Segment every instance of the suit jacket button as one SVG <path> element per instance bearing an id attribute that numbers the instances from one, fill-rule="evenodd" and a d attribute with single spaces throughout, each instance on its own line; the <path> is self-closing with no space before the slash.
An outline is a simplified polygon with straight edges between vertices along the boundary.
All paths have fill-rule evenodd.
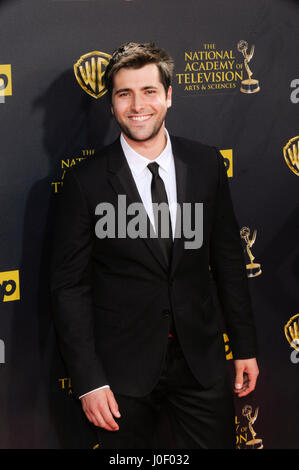
<path id="1" fill-rule="evenodd" d="M 162 316 L 166 318 L 170 316 L 170 311 L 167 309 L 166 309 L 162 311 Z"/>

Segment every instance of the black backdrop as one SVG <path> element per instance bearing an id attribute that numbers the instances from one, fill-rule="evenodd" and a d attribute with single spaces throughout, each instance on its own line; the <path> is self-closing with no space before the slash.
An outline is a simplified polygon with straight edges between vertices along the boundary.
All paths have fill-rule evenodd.
<path id="1" fill-rule="evenodd" d="M 0 165 L 1 224 L 0 241 L 0 448 L 92 448 L 96 443 L 94 435 L 71 393 L 71 384 L 57 350 L 51 317 L 48 286 L 48 267 L 51 242 L 51 221 L 63 179 L 64 169 L 83 158 L 92 158 L 97 149 L 115 138 L 118 132 L 111 118 L 106 95 L 97 100 L 85 92 L 76 81 L 73 66 L 82 55 L 95 51 L 110 53 L 123 42 L 153 40 L 171 53 L 176 62 L 173 106 L 167 118 L 167 128 L 173 133 L 217 146 L 230 161 L 230 186 L 240 228 L 245 226 L 258 233 L 251 250 L 262 270 L 260 275 L 249 279 L 258 332 L 260 376 L 257 390 L 250 396 L 236 401 L 237 448 L 252 448 L 246 443 L 252 439 L 248 418 L 241 412 L 247 404 L 252 407 L 252 417 L 258 407 L 258 415 L 253 427 L 265 449 L 299 448 L 298 365 L 284 331 L 285 324 L 298 313 L 298 166 L 289 167 L 284 159 L 283 148 L 289 140 L 298 136 L 298 88 L 299 5 L 297 1 L 279 0 L 183 0 L 1 0 L 0 7 L 0 146 L 1 150 Z M 260 91 L 254 94 L 240 93 L 241 79 L 247 79 L 242 56 L 236 47 L 241 38 L 256 47 L 249 66 L 260 85 Z M 224 76 L 208 75 L 210 67 L 232 72 Z M 168 434 L 165 422 L 161 433 Z"/>

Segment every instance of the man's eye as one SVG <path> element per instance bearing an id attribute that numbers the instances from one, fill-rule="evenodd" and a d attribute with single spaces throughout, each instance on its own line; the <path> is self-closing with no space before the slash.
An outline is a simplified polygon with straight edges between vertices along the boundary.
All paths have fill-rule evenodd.
<path id="1" fill-rule="evenodd" d="M 147 90 L 146 93 L 149 94 L 153 94 L 157 91 L 153 90 Z"/>

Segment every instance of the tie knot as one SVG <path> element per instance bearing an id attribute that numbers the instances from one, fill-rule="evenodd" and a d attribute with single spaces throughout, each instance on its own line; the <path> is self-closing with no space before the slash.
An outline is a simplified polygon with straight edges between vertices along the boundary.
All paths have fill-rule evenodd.
<path id="1" fill-rule="evenodd" d="M 148 168 L 151 172 L 154 177 L 160 176 L 159 175 L 158 171 L 159 167 L 159 164 L 155 162 L 151 163 L 147 165 Z"/>

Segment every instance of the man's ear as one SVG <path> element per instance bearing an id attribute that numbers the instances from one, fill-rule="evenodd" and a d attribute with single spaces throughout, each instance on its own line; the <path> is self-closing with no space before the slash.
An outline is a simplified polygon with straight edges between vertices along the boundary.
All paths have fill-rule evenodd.
<path id="1" fill-rule="evenodd" d="M 110 107 L 112 115 L 114 115 L 114 111 L 112 103 Z"/>
<path id="2" fill-rule="evenodd" d="M 172 88 L 173 87 L 169 86 L 167 94 L 167 108 L 170 108 L 172 104 Z"/>

